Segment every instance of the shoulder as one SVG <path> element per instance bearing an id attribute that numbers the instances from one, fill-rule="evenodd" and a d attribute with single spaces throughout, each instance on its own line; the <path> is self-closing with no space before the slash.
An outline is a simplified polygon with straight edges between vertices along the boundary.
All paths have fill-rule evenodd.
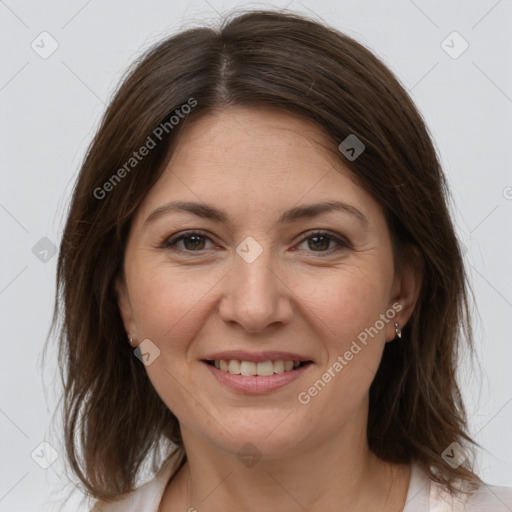
<path id="1" fill-rule="evenodd" d="M 413 463 L 409 491 L 407 496 L 406 505 L 402 512 L 512 512 L 512 488 L 495 486 L 483 483 L 477 488 L 469 492 L 449 493 L 445 487 L 429 478 L 425 472 L 417 463 Z M 469 489 L 469 485 L 459 482 L 456 487 Z"/>
<path id="2" fill-rule="evenodd" d="M 465 512 L 486 512 L 490 511 L 497 512 L 510 512 L 512 509 L 512 487 L 506 487 L 494 486 L 483 484 L 480 488 L 471 495 L 467 501 L 466 505 Z"/>
<path id="3" fill-rule="evenodd" d="M 483 483 L 476 489 L 468 493 L 463 493 L 449 494 L 443 487 L 436 483 L 432 482 L 430 491 L 430 510 L 437 512 L 451 511 L 458 512 L 510 512 L 512 509 L 512 487 L 507 487 L 494 486 Z"/>
<path id="4" fill-rule="evenodd" d="M 174 453 L 163 463 L 160 469 L 153 478 L 125 496 L 114 502 L 108 502 L 96 501 L 89 512 L 138 512 L 143 509 L 146 512 L 158 512 L 159 505 L 168 482 L 175 472 L 183 459 L 183 453 Z"/>

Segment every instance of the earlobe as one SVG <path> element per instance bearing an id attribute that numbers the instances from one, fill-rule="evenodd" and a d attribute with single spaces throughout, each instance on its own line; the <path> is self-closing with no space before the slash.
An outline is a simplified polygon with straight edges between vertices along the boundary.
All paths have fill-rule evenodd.
<path id="1" fill-rule="evenodd" d="M 410 318 L 413 312 L 419 296 L 423 279 L 423 270 L 424 268 L 423 259 L 418 251 L 415 247 L 409 247 L 406 251 L 405 258 L 405 262 L 395 280 L 392 297 L 392 304 L 400 303 L 401 307 L 394 320 L 397 323 L 401 331 Z M 388 341 L 392 341 L 397 337 L 394 322 L 387 338 Z"/>

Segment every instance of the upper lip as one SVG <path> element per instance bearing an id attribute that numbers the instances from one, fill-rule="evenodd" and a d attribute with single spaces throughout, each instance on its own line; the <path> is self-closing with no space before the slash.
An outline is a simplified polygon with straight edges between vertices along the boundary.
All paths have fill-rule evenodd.
<path id="1" fill-rule="evenodd" d="M 310 358 L 289 352 L 279 351 L 274 351 L 252 352 L 244 350 L 232 350 L 213 353 L 203 358 L 203 360 L 234 360 L 245 361 L 260 362 L 280 360 L 303 361 L 311 361 Z"/>

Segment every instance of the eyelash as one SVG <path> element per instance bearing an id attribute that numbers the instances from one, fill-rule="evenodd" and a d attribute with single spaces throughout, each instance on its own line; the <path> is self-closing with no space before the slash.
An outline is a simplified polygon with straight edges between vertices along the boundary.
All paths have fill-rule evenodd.
<path id="1" fill-rule="evenodd" d="M 348 241 L 328 231 L 323 230 L 319 230 L 311 233 L 307 236 L 301 239 L 298 245 L 302 244 L 303 242 L 316 237 L 325 237 L 338 244 L 339 247 L 332 248 L 325 251 L 308 251 L 314 253 L 318 253 L 321 257 L 324 255 L 330 255 L 334 252 L 352 248 Z M 208 249 L 198 250 L 197 251 L 178 248 L 176 244 L 182 240 L 196 236 L 200 236 L 212 240 L 206 234 L 200 231 L 190 231 L 183 233 L 178 236 L 165 239 L 161 247 L 162 248 L 188 253 L 193 253 L 195 252 L 200 253 L 205 251 Z"/>

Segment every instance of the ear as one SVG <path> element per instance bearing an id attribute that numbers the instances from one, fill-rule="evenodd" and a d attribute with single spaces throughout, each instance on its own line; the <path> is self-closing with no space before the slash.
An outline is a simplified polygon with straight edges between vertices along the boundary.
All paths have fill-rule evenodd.
<path id="1" fill-rule="evenodd" d="M 392 341 L 396 338 L 395 321 L 399 324 L 401 330 L 411 317 L 418 299 L 423 279 L 424 265 L 423 259 L 420 253 L 416 247 L 410 246 L 404 250 L 402 263 L 396 273 L 391 296 L 390 308 L 394 309 L 397 313 L 393 319 L 387 326 L 386 337 L 386 341 Z"/>
<path id="2" fill-rule="evenodd" d="M 117 298 L 117 301 L 121 317 L 128 337 L 133 338 L 134 342 L 137 338 L 137 332 L 136 325 L 133 313 L 133 309 L 130 300 L 124 276 L 120 275 L 115 279 L 115 290 Z"/>

